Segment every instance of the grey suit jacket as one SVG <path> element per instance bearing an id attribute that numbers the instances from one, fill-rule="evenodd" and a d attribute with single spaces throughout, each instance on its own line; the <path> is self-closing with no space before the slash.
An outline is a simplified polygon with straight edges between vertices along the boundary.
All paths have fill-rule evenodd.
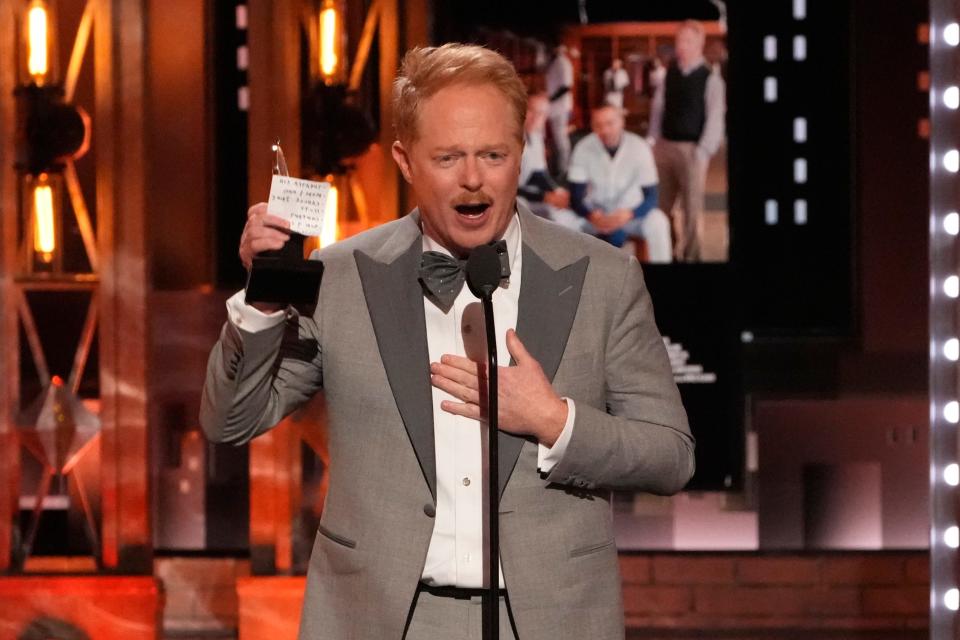
<path id="1" fill-rule="evenodd" d="M 318 306 L 313 317 L 290 316 L 285 324 L 253 334 L 226 323 L 210 357 L 200 416 L 205 433 L 212 441 L 241 443 L 265 432 L 322 388 L 329 412 L 330 487 L 311 557 L 300 629 L 300 639 L 400 639 L 420 576 L 432 533 L 436 490 L 432 408 L 423 302 L 417 272 L 422 248 L 418 212 L 328 247 L 319 253 L 326 269 Z M 567 452 L 547 476 L 537 471 L 537 443 L 500 432 L 501 538 L 502 569 L 521 640 L 624 638 L 621 584 L 613 535 L 610 490 L 629 489 L 668 495 L 681 489 L 693 473 L 693 443 L 638 262 L 602 242 L 540 219 L 521 207 L 523 266 L 517 333 L 560 394 L 576 401 L 576 417 Z"/>

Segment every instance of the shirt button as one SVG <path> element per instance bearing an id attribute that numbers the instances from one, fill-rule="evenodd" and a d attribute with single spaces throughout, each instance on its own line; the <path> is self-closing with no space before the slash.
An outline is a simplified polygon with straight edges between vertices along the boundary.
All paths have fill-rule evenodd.
<path id="1" fill-rule="evenodd" d="M 470 486 L 471 482 L 470 478 L 468 477 L 464 477 L 462 480 L 463 487 L 464 486 Z"/>
<path id="2" fill-rule="evenodd" d="M 242 316 L 238 315 L 237 315 L 235 319 L 235 325 L 239 326 L 240 325 L 242 324 Z"/>

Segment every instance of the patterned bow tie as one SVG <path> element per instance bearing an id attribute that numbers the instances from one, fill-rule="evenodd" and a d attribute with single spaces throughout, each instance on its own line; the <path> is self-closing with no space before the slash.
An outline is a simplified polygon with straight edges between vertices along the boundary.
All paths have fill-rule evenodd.
<path id="1" fill-rule="evenodd" d="M 448 312 L 462 289 L 466 279 L 466 260 L 455 258 L 448 254 L 435 251 L 425 251 L 422 256 L 418 279 L 424 289 L 424 294 L 440 308 L 444 313 Z M 497 251 L 500 258 L 501 270 L 501 278 L 508 278 L 510 274 L 509 259 L 505 241 L 500 240 L 490 243 Z"/>

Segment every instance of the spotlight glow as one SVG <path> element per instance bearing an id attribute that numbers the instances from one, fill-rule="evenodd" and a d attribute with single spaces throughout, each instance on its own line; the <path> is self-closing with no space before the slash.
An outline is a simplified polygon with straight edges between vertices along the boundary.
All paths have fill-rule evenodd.
<path id="1" fill-rule="evenodd" d="M 956 173 L 960 168 L 960 151 L 953 149 L 944 154 L 943 161 L 943 165 L 946 170 L 952 173 Z"/>
<path id="2" fill-rule="evenodd" d="M 944 467 L 943 478 L 946 483 L 951 486 L 957 486 L 960 482 L 960 467 L 955 462 Z"/>
<path id="3" fill-rule="evenodd" d="M 952 611 L 957 611 L 960 607 L 960 591 L 956 588 L 950 588 L 944 595 L 944 605 Z"/>
<path id="4" fill-rule="evenodd" d="M 946 340 L 943 347 L 943 354 L 948 360 L 957 361 L 960 357 L 960 341 L 956 338 L 951 338 Z"/>
<path id="5" fill-rule="evenodd" d="M 955 22 L 946 25 L 943 31 L 943 36 L 946 43 L 951 46 L 957 46 L 960 42 L 960 25 Z"/>
<path id="6" fill-rule="evenodd" d="M 948 297 L 957 298 L 960 293 L 960 279 L 956 276 L 949 276 L 944 282 L 943 288 L 944 292 Z"/>
<path id="7" fill-rule="evenodd" d="M 951 235 L 958 235 L 960 232 L 960 214 L 954 211 L 947 214 L 944 218 L 943 227 L 946 232 Z"/>
<path id="8" fill-rule="evenodd" d="M 960 422 L 960 404 L 956 401 L 951 401 L 944 406 L 943 413 L 944 419 L 953 424 Z"/>
<path id="9" fill-rule="evenodd" d="M 946 107 L 954 110 L 960 107 L 960 89 L 956 86 L 950 86 L 943 92 L 943 102 Z"/>
<path id="10" fill-rule="evenodd" d="M 956 526 L 951 526 L 944 531 L 943 538 L 944 543 L 949 547 L 955 549 L 960 547 L 960 529 Z"/>

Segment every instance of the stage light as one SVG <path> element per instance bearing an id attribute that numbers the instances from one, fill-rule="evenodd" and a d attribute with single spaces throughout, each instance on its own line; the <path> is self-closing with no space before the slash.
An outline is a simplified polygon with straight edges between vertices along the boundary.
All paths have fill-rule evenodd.
<path id="1" fill-rule="evenodd" d="M 764 59 L 770 62 L 775 61 L 777 57 L 777 36 L 769 35 L 764 37 L 763 45 L 764 51 Z"/>
<path id="2" fill-rule="evenodd" d="M 52 187 L 49 183 L 47 174 L 41 174 L 33 189 L 34 243 L 34 248 L 41 261 L 47 263 L 52 262 L 55 249 L 54 210 Z"/>
<path id="3" fill-rule="evenodd" d="M 956 526 L 951 526 L 946 529 L 943 534 L 943 541 L 948 547 L 956 549 L 956 548 L 960 547 L 960 529 Z"/>
<path id="4" fill-rule="evenodd" d="M 949 213 L 944 217 L 943 224 L 944 231 L 951 235 L 958 235 L 960 232 L 960 214 L 954 211 Z"/>
<path id="5" fill-rule="evenodd" d="M 944 595 L 943 603 L 950 611 L 957 611 L 960 607 L 960 591 L 956 588 L 950 588 Z"/>
<path id="6" fill-rule="evenodd" d="M 943 478 L 946 483 L 951 486 L 957 486 L 960 482 L 960 466 L 955 463 L 951 463 L 944 468 L 943 474 Z"/>
<path id="7" fill-rule="evenodd" d="M 319 42 L 320 72 L 326 84 L 334 84 L 342 81 L 344 63 L 343 40 L 343 13 L 335 0 L 324 0 L 319 13 Z"/>
<path id="8" fill-rule="evenodd" d="M 944 41 L 951 46 L 957 46 L 960 42 L 960 24 L 953 22 L 944 27 L 943 33 Z"/>
<path id="9" fill-rule="evenodd" d="M 960 357 L 960 341 L 956 338 L 949 338 L 944 344 L 943 349 L 943 353 L 946 358 L 951 361 L 957 361 Z"/>
<path id="10" fill-rule="evenodd" d="M 960 168 L 960 150 L 952 149 L 943 155 L 943 165 L 946 170 L 952 173 L 956 173 Z"/>
<path id="11" fill-rule="evenodd" d="M 951 298 L 957 298 L 960 293 L 960 279 L 954 275 L 945 279 L 943 286 L 943 290 L 946 295 Z"/>
<path id="12" fill-rule="evenodd" d="M 793 123 L 793 131 L 794 141 L 797 143 L 803 143 L 807 141 L 807 119 L 803 117 L 795 117 Z"/>
<path id="13" fill-rule="evenodd" d="M 37 85 L 44 84 L 50 71 L 49 66 L 50 59 L 49 50 L 50 43 L 49 12 L 45 3 L 39 0 L 35 0 L 28 5 L 26 22 L 27 36 L 27 59 L 28 73 Z"/>
<path id="14" fill-rule="evenodd" d="M 804 199 L 797 199 L 794 203 L 794 222 L 798 225 L 805 225 L 808 221 L 807 201 Z"/>
<path id="15" fill-rule="evenodd" d="M 960 105 L 960 89 L 956 86 L 950 86 L 944 91 L 943 98 L 944 105 L 951 109 L 957 109 Z"/>
<path id="16" fill-rule="evenodd" d="M 793 40 L 793 54 L 794 60 L 799 61 L 807 60 L 807 41 L 805 35 L 796 35 Z"/>
<path id="17" fill-rule="evenodd" d="M 798 158 L 794 160 L 794 182 L 798 184 L 803 184 L 807 182 L 807 161 L 803 158 Z"/>
<path id="18" fill-rule="evenodd" d="M 944 419 L 953 424 L 956 424 L 960 419 L 960 404 L 956 401 L 950 401 L 944 406 L 943 413 Z"/>
<path id="19" fill-rule="evenodd" d="M 779 219 L 778 204 L 776 200 L 768 199 L 765 203 L 765 221 L 767 225 L 776 225 Z"/>
<path id="20" fill-rule="evenodd" d="M 776 77 L 769 76 L 764 79 L 764 100 L 769 103 L 777 102 L 778 86 Z"/>

